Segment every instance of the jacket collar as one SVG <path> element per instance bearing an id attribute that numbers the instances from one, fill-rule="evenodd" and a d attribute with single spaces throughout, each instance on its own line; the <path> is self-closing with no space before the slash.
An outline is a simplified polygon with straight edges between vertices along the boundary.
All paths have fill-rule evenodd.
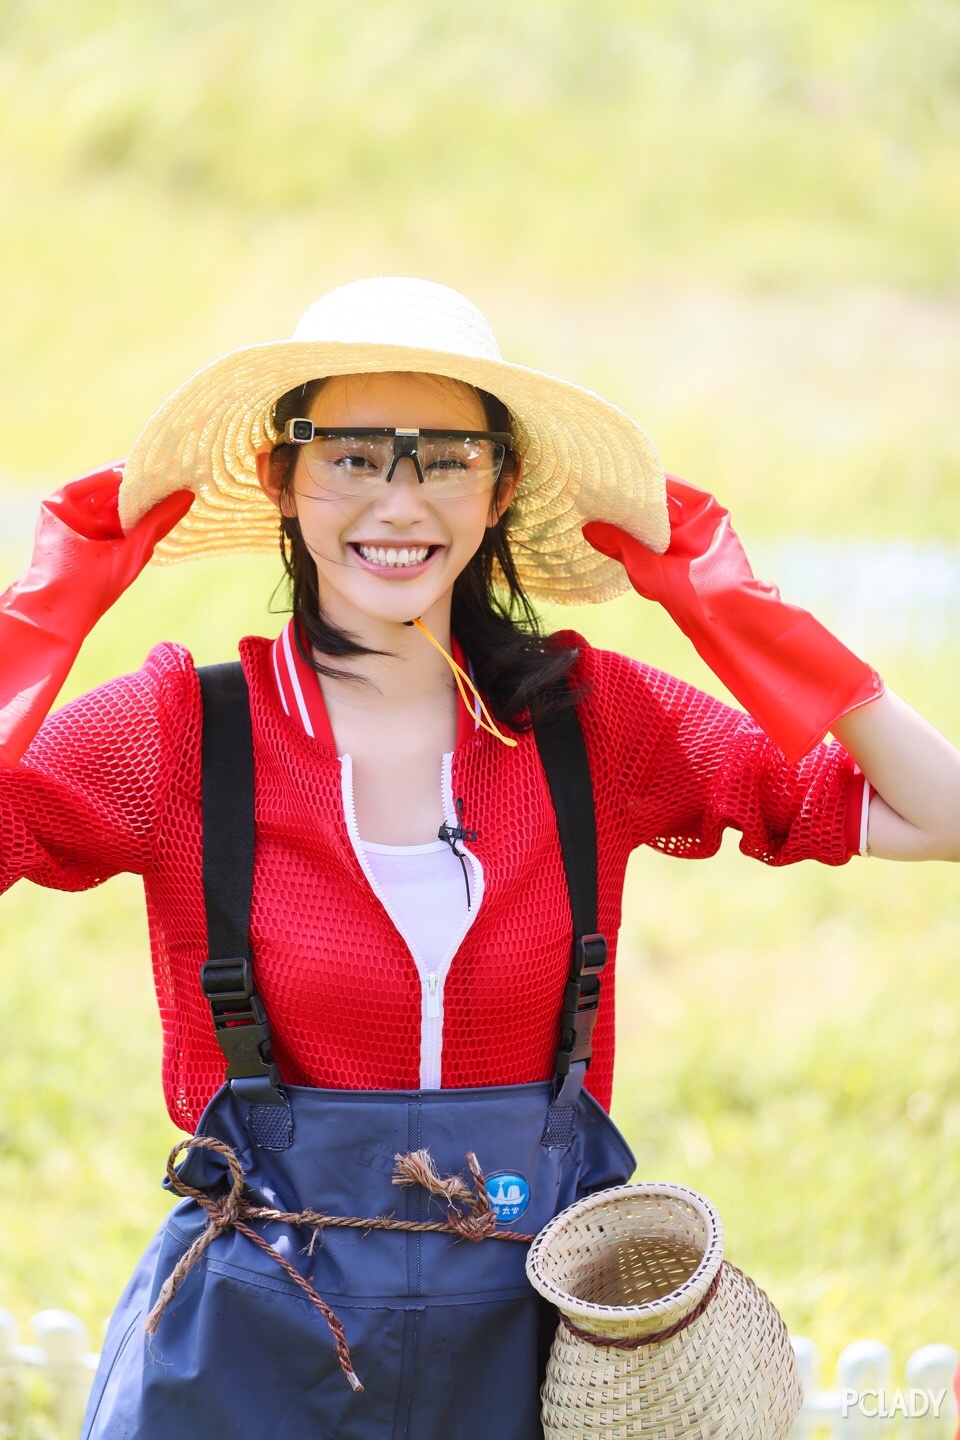
<path id="1" fill-rule="evenodd" d="M 291 619 L 271 647 L 271 664 L 281 703 L 286 714 L 319 744 L 335 751 L 336 745 L 317 673 L 304 658 L 297 645 L 293 619 Z M 458 694 L 456 743 L 458 747 L 474 735 L 478 725 L 476 711 L 468 709 Z M 461 667 L 469 671 L 468 661 L 457 639 L 453 636 L 451 648 L 454 658 Z"/>

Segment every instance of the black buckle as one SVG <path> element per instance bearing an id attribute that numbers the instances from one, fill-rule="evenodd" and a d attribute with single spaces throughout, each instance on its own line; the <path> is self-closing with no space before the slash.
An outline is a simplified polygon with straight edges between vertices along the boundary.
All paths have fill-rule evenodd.
<path id="1" fill-rule="evenodd" d="M 201 968 L 201 986 L 205 996 L 212 1005 L 224 1001 L 247 1001 L 254 993 L 252 965 L 248 956 L 239 958 L 206 961 Z"/>
<path id="2" fill-rule="evenodd" d="M 201 968 L 201 987 L 211 1007 L 217 1040 L 228 1061 L 226 1080 L 239 1083 L 235 1088 L 251 1103 L 286 1103 L 280 1088 L 279 1068 L 272 1058 L 270 1028 L 264 1004 L 254 986 L 252 965 L 248 956 L 221 960 L 207 960 Z"/>
<path id="3" fill-rule="evenodd" d="M 585 1061 L 588 1067 L 592 1054 L 592 1035 L 597 1020 L 600 994 L 600 975 L 607 962 L 608 954 L 607 942 L 601 933 L 581 936 L 575 941 L 570 976 L 565 990 L 561 1020 L 561 1033 L 556 1062 L 557 1077 L 565 1077 L 574 1063 Z"/>

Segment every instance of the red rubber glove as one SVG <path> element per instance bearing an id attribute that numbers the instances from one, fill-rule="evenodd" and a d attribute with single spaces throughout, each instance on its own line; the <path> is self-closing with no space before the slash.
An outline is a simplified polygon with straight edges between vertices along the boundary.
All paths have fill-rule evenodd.
<path id="1" fill-rule="evenodd" d="M 672 539 L 666 553 L 659 557 L 627 533 L 606 522 L 589 522 L 582 532 L 593 548 L 622 563 L 635 591 L 662 604 L 711 669 L 781 749 L 791 764 L 809 752 L 841 716 L 884 693 L 882 679 L 803 609 L 782 602 L 778 589 L 756 580 L 726 511 L 711 495 L 668 475 L 666 479 Z"/>
<path id="2" fill-rule="evenodd" d="M 20 760 L 53 704 L 89 631 L 145 567 L 158 541 L 176 525 L 193 503 L 193 493 L 184 489 L 163 499 L 124 537 L 118 516 L 118 493 L 123 471 L 123 461 L 70 483 L 42 502 L 31 562 L 25 574 L 0 597 L 0 760 L 11 768 Z"/>

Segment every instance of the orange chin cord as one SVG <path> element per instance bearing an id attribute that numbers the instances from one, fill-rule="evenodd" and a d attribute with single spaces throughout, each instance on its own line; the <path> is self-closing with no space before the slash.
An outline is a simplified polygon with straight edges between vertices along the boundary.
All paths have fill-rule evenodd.
<path id="1" fill-rule="evenodd" d="M 503 734 L 498 728 L 470 677 L 436 639 L 420 619 L 416 618 L 410 623 L 415 625 L 447 662 L 452 670 L 459 693 L 468 710 L 474 713 L 473 696 L 482 713 L 478 725 L 507 746 L 516 747 L 518 743 L 516 739 Z"/>

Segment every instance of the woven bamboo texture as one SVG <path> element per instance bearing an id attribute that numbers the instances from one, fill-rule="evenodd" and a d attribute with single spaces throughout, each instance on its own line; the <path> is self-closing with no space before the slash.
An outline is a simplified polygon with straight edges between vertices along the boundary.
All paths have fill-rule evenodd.
<path id="1" fill-rule="evenodd" d="M 664 1181 L 605 1190 L 565 1210 L 539 1235 L 529 1254 L 527 1272 L 532 1285 L 561 1312 L 542 1393 L 542 1417 L 546 1440 L 582 1435 L 597 1440 L 641 1437 L 645 1440 L 784 1440 L 803 1403 L 800 1380 L 786 1328 L 771 1301 L 748 1276 L 723 1259 L 723 1231 L 719 1215 L 709 1201 L 691 1189 Z"/>

